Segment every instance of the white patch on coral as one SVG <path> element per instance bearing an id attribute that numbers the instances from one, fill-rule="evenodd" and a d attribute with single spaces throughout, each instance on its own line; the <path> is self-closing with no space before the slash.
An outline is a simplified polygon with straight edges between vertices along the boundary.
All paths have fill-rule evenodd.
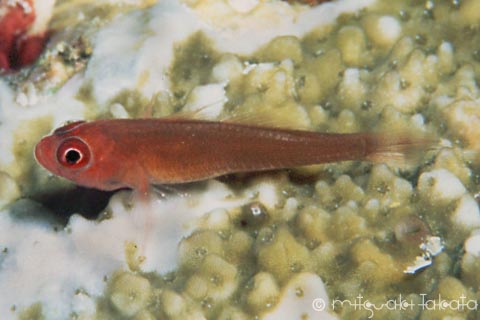
<path id="1" fill-rule="evenodd" d="M 424 94 L 423 89 L 419 86 L 412 85 L 407 88 L 402 88 L 402 78 L 399 72 L 395 71 L 388 71 L 383 77 L 380 83 L 376 88 L 378 99 L 383 105 L 390 105 L 399 111 L 407 113 L 415 111 L 417 109 Z M 419 66 L 419 70 L 424 69 Z"/>
<path id="2" fill-rule="evenodd" d="M 209 23 L 210 28 L 208 34 L 214 38 L 217 46 L 221 51 L 234 52 L 241 54 L 250 54 L 258 48 L 277 36 L 286 35 L 302 36 L 316 27 L 333 23 L 340 14 L 348 12 L 354 12 L 375 2 L 374 0 L 344 0 L 333 3 L 328 3 L 309 9 L 301 9 L 290 6 L 286 3 L 280 2 L 266 2 L 249 16 L 237 15 L 230 15 L 217 18 Z"/>
<path id="3" fill-rule="evenodd" d="M 438 48 L 437 52 L 439 65 L 439 69 L 443 72 L 445 73 L 449 73 L 454 70 L 455 66 L 454 51 L 452 44 L 444 41 Z"/>
<path id="4" fill-rule="evenodd" d="M 0 209 L 8 205 L 17 199 L 21 197 L 21 192 L 19 187 L 16 181 L 6 172 L 0 170 Z"/>
<path id="5" fill-rule="evenodd" d="M 251 198 L 255 198 L 263 204 L 266 208 L 270 209 L 274 209 L 277 204 L 279 203 L 278 192 L 276 185 L 271 181 L 266 180 L 264 181 L 260 180 L 260 181 L 251 187 L 249 191 L 247 191 L 247 195 Z"/>
<path id="6" fill-rule="evenodd" d="M 209 119 L 213 120 L 218 119 L 223 109 L 224 104 L 228 101 L 225 90 L 226 83 L 219 83 L 217 84 L 209 84 L 195 87 L 190 94 L 187 102 L 183 110 L 189 112 L 194 112 L 194 116 L 201 116 L 201 118 Z"/>
<path id="7" fill-rule="evenodd" d="M 236 11 L 240 13 L 247 13 L 251 11 L 259 4 L 259 0 L 228 0 L 229 5 Z"/>
<path id="8" fill-rule="evenodd" d="M 130 118 L 130 115 L 129 114 L 122 104 L 118 103 L 115 103 L 111 105 L 109 109 L 110 113 L 114 118 L 119 119 L 126 119 Z"/>
<path id="9" fill-rule="evenodd" d="M 120 17 L 99 32 L 94 45 L 93 54 L 89 62 L 86 72 L 86 78 L 92 80 L 94 97 L 102 106 L 117 94 L 126 89 L 133 90 L 138 90 L 148 97 L 157 92 L 169 89 L 168 73 L 174 54 L 174 45 L 200 29 L 200 23 L 190 10 L 176 1 L 172 0 L 158 2 L 160 3 L 147 11 L 136 11 Z"/>
<path id="10" fill-rule="evenodd" d="M 443 41 L 439 47 L 438 50 L 443 53 L 448 55 L 451 56 L 453 55 L 453 47 L 451 43 L 444 41 Z"/>
<path id="11" fill-rule="evenodd" d="M 419 113 L 413 115 L 410 120 L 411 120 L 412 124 L 416 127 L 420 129 L 426 130 L 425 129 L 425 120 L 423 115 Z"/>
<path id="12" fill-rule="evenodd" d="M 29 105 L 28 101 L 24 106 L 18 104 L 14 99 L 14 92 L 0 80 L 0 137 L 0 170 L 12 164 L 15 159 L 12 151 L 14 143 L 14 137 L 13 132 L 20 127 L 25 124 L 24 120 L 29 120 L 44 117 L 52 117 L 54 127 L 60 126 L 69 120 L 80 120 L 85 118 L 84 114 L 87 107 L 75 97 L 82 84 L 83 78 L 79 75 L 73 77 L 62 86 L 54 95 L 46 97 L 38 98 L 35 105 Z"/>
<path id="13" fill-rule="evenodd" d="M 401 34 L 402 29 L 400 23 L 394 17 L 388 16 L 383 16 L 378 19 L 378 26 L 377 24 L 378 29 L 377 29 L 380 34 L 379 36 L 384 43 L 390 44 L 394 42 L 398 39 Z"/>
<path id="14" fill-rule="evenodd" d="M 201 218 L 204 222 L 203 228 L 204 227 L 208 229 L 219 230 L 230 228 L 229 227 L 231 222 L 228 213 L 228 211 L 222 208 L 220 209 L 215 209 L 212 211 L 206 214 Z"/>
<path id="15" fill-rule="evenodd" d="M 470 194 L 466 194 L 461 197 L 457 206 L 454 212 L 453 211 L 452 219 L 455 224 L 464 228 L 469 229 L 480 228 L 480 213 L 477 202 L 475 200 Z"/>
<path id="16" fill-rule="evenodd" d="M 445 108 L 451 105 L 455 100 L 455 98 L 447 95 L 439 95 L 437 96 L 432 98 L 432 101 L 433 103 L 436 107 L 440 111 Z"/>
<path id="17" fill-rule="evenodd" d="M 236 198 L 231 191 L 219 182 L 211 181 L 206 190 L 184 196 L 180 195 L 164 198 L 153 198 L 147 203 L 136 202 L 132 208 L 127 208 L 124 203 L 132 196 L 127 192 L 118 193 L 110 201 L 111 218 L 100 222 L 90 221 L 76 215 L 72 217 L 65 231 L 56 232 L 46 226 L 12 220 L 7 212 L 0 212 L 0 244 L 8 249 L 8 253 L 0 253 L 0 311 L 3 319 L 13 319 L 15 315 L 10 309 L 13 304 L 17 310 L 37 302 L 41 302 L 45 318 L 50 320 L 67 319 L 72 310 L 81 310 L 90 314 L 92 307 L 88 296 L 94 298 L 103 294 L 106 284 L 103 278 L 108 276 L 115 270 L 128 268 L 125 258 L 125 242 L 133 242 L 139 245 L 139 254 L 144 254 L 147 260 L 141 265 L 142 271 L 163 273 L 175 269 L 177 259 L 177 246 L 181 239 L 189 235 L 201 222 L 198 218 L 209 212 L 241 206 L 250 200 L 246 197 Z M 267 190 L 260 185 L 253 190 Z M 74 292 L 80 288 L 83 296 Z"/>
<path id="18" fill-rule="evenodd" d="M 469 238 L 466 240 L 464 245 L 466 253 L 470 254 L 478 258 L 480 258 L 480 230 L 477 230 L 473 231 Z"/>
<path id="19" fill-rule="evenodd" d="M 0 305 L 0 313 L 3 319 L 12 319 L 17 317 L 10 309 L 13 305 L 18 309 L 37 302 L 45 303 L 43 311 L 46 319 L 66 319 L 71 311 L 69 305 L 74 293 L 74 288 L 86 288 L 91 291 L 101 292 L 89 276 L 94 268 L 95 260 L 88 263 L 72 254 L 73 248 L 65 233 L 56 233 L 42 225 L 22 223 L 12 220 L 7 212 L 0 212 L 0 243 L 9 251 L 0 254 Z M 68 283 L 67 288 L 64 283 Z"/>
<path id="20" fill-rule="evenodd" d="M 367 90 L 366 89 L 360 78 L 360 70 L 356 68 L 349 68 L 345 70 L 344 75 L 339 87 L 339 95 L 341 99 L 347 99 L 348 102 L 352 101 L 362 101 Z"/>
<path id="21" fill-rule="evenodd" d="M 375 2 L 374 0 L 343 0 L 311 8 L 297 8 L 282 2 L 264 2 L 248 15 L 238 12 L 222 2 L 215 1 L 190 8 L 173 0 L 163 0 L 149 10 L 133 12 L 119 17 L 98 33 L 94 46 L 93 53 L 86 72 L 87 79 L 92 79 L 94 97 L 101 106 L 125 89 L 138 90 L 148 97 L 156 92 L 169 89 L 168 73 L 174 54 L 175 45 L 199 30 L 205 32 L 218 50 L 240 54 L 250 54 L 277 36 L 288 35 L 302 36 L 317 26 L 333 23 L 340 14 L 358 10 Z"/>
<path id="22" fill-rule="evenodd" d="M 0 166 L 6 164 L 11 163 L 14 159 L 13 153 L 11 152 L 13 144 L 13 139 L 11 131 L 14 127 L 10 120 L 7 122 L 2 120 L 12 118 L 8 108 L 14 104 L 13 99 L 13 94 L 7 84 L 0 80 L 0 119 L 4 123 L 1 123 L 0 128 L 0 135 L 3 139 L 0 139 Z"/>
<path id="23" fill-rule="evenodd" d="M 96 312 L 96 303 L 95 299 L 86 294 L 80 290 L 78 293 L 76 293 L 71 302 L 72 310 L 74 312 L 78 315 L 88 318 L 88 317 L 92 317 L 92 319 Z"/>
<path id="24" fill-rule="evenodd" d="M 243 74 L 247 75 L 251 73 L 257 73 L 261 74 L 268 71 L 275 69 L 275 64 L 273 63 L 254 63 L 252 64 L 246 64 L 244 70 L 243 69 Z"/>
<path id="25" fill-rule="evenodd" d="M 438 169 L 422 173 L 419 178 L 418 187 L 420 193 L 424 199 L 435 205 L 436 204 L 441 205 L 454 200 L 458 199 L 466 193 L 466 189 L 458 178 L 451 172 L 445 169 Z"/>
<path id="26" fill-rule="evenodd" d="M 330 304 L 328 296 L 323 282 L 318 275 L 306 272 L 297 275 L 290 280 L 284 288 L 279 302 L 273 310 L 264 314 L 261 318 L 263 320 L 286 319 L 313 319 L 332 320 L 338 318 L 328 312 Z"/>
<path id="27" fill-rule="evenodd" d="M 244 67 L 239 59 L 235 56 L 232 55 L 225 58 L 213 67 L 212 72 L 212 77 L 214 81 L 219 82 L 228 82 L 242 75 L 242 71 L 244 70 Z"/>
<path id="28" fill-rule="evenodd" d="M 351 85 L 357 85 L 360 81 L 360 73 L 359 69 L 355 68 L 349 68 L 345 70 L 343 79 L 343 83 L 348 86 Z"/>

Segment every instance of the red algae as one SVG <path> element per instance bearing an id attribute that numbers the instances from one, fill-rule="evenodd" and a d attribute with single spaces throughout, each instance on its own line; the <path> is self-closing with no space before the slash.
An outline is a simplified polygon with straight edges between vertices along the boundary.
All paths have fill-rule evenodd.
<path id="1" fill-rule="evenodd" d="M 0 70 L 4 70 L 8 71 L 15 70 L 32 63 L 36 60 L 43 50 L 46 38 L 45 32 L 38 34 L 29 34 L 29 31 L 37 18 L 35 11 L 33 0 L 18 0 L 11 2 L 0 2 L 0 7 L 3 11 L 3 14 L 0 14 Z"/>

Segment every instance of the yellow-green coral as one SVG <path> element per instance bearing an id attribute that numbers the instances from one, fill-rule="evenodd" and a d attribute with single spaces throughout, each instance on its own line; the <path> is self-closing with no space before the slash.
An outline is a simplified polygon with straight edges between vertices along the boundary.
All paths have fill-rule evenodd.
<path id="1" fill-rule="evenodd" d="M 181 241 L 178 248 L 178 268 L 167 274 L 143 273 L 135 243 L 128 243 L 125 249 L 130 272 L 120 272 L 110 279 L 106 297 L 100 304 L 97 318 L 112 318 L 119 315 L 136 320 L 201 318 L 238 319 L 262 318 L 279 304 L 290 281 L 299 274 L 314 273 L 326 283 L 329 296 L 353 299 L 360 293 L 375 303 L 384 303 L 387 298 L 403 295 L 416 303 L 409 311 L 381 309 L 374 316 L 401 319 L 434 319 L 444 317 L 472 317 L 473 313 L 450 311 L 425 311 L 418 306 L 424 293 L 436 300 L 438 294 L 453 301 L 462 295 L 478 300 L 480 261 L 474 251 L 465 253 L 461 246 L 477 226 L 465 222 L 465 211 L 476 213 L 478 187 L 479 93 L 477 79 L 480 69 L 478 0 L 420 3 L 379 1 L 366 10 L 344 16 L 334 25 L 313 30 L 303 38 L 292 35 L 274 37 L 251 55 L 218 52 L 206 33 L 199 32 L 176 44 L 174 62 L 169 71 L 172 96 L 163 92 L 152 98 L 135 91 L 123 91 L 111 100 L 110 114 L 116 117 L 140 115 L 152 103 L 155 115 L 169 115 L 195 99 L 193 92 L 201 86 L 212 84 L 224 87 L 227 101 L 220 117 L 228 119 L 242 114 L 254 121 L 266 114 L 279 123 L 289 122 L 291 127 L 333 132 L 378 131 L 382 134 L 420 134 L 443 139 L 436 150 L 422 152 L 413 166 L 398 168 L 395 163 L 375 164 L 351 162 L 291 170 L 274 183 L 279 201 L 265 209 L 254 193 L 245 207 L 214 209 L 200 218 L 196 229 Z M 47 130 L 51 119 L 47 117 L 30 123 L 32 129 L 16 132 L 15 159 L 23 159 L 14 171 L 0 174 L 1 201 L 10 202 L 17 198 L 25 179 L 11 180 L 29 174 L 33 159 L 26 156 L 32 144 L 28 137 Z M 412 275 L 404 275 L 404 269 L 425 252 L 420 248 L 427 235 L 442 236 L 446 250 L 432 259 L 432 266 Z M 258 182 L 248 176 L 224 180 L 238 195 Z M 344 308 L 334 312 L 343 319 L 368 317 L 368 312 Z M 93 101 L 87 84 L 77 96 L 88 105 Z M 35 305 L 23 313 L 41 318 L 41 309 Z M 139 78 L 139 87 L 148 79 L 148 73 Z M 202 6 L 202 1 L 185 1 L 191 5 Z"/>

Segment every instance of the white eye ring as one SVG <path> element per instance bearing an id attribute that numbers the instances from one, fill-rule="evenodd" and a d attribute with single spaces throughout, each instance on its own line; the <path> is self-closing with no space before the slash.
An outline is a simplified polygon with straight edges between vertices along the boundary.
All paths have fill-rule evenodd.
<path id="1" fill-rule="evenodd" d="M 89 164 L 91 158 L 91 154 L 90 150 L 88 146 L 85 142 L 78 138 L 74 137 L 65 140 L 57 147 L 57 161 L 63 166 L 67 168 L 76 169 L 83 167 Z"/>
<path id="2" fill-rule="evenodd" d="M 75 148 L 69 148 L 65 150 L 64 155 L 65 162 L 72 164 L 76 164 L 80 162 L 83 158 L 83 155 L 81 151 Z M 69 156 L 69 153 L 73 152 L 74 152 L 73 159 Z"/>

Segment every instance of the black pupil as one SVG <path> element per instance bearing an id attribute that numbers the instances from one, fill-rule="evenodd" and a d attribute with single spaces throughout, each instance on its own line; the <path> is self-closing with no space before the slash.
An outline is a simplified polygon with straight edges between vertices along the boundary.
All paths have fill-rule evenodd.
<path id="1" fill-rule="evenodd" d="M 79 152 L 76 150 L 70 149 L 72 150 L 68 150 L 65 155 L 65 159 L 68 164 L 75 164 L 80 160 L 81 156 L 80 152 Z"/>

